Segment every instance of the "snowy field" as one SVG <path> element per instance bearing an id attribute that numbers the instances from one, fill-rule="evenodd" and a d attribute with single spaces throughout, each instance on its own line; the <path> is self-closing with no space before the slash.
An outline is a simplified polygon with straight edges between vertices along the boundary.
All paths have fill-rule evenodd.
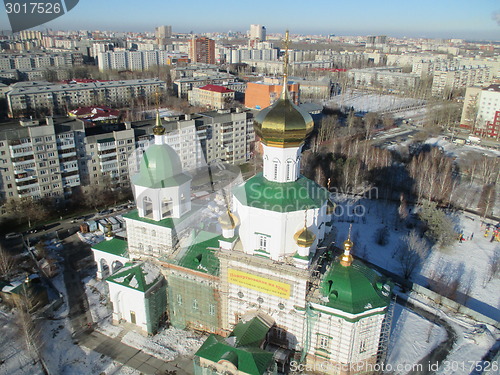
<path id="1" fill-rule="evenodd" d="M 327 106 L 337 106 L 341 108 L 346 107 L 353 107 L 355 111 L 366 112 L 377 112 L 400 111 L 404 111 L 410 108 L 425 104 L 425 101 L 411 98 L 404 98 L 394 95 L 375 94 L 367 92 L 353 90 L 336 96 L 329 100 L 322 103 Z"/>
<path id="2" fill-rule="evenodd" d="M 496 157 L 500 156 L 500 151 L 494 150 L 489 149 L 478 145 L 458 145 L 448 141 L 444 139 L 441 135 L 440 137 L 430 138 L 425 141 L 425 143 L 434 146 L 439 147 L 445 151 L 447 155 L 461 159 L 465 159 L 474 155 L 485 155 L 491 157 Z"/>
<path id="3" fill-rule="evenodd" d="M 407 373 L 404 369 L 411 368 L 423 358 L 433 349 L 437 347 L 447 337 L 445 329 L 434 323 L 429 321 L 408 309 L 397 304 L 394 311 L 393 322 L 387 360 L 385 364 L 395 370 L 394 374 L 398 375 Z M 403 371 L 395 371 L 400 368 Z"/>

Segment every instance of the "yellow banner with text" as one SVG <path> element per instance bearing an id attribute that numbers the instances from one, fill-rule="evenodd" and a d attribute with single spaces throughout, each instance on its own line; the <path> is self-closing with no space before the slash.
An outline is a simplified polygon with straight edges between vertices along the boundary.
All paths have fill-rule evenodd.
<path id="1" fill-rule="evenodd" d="M 233 284 L 239 285 L 250 289 L 266 293 L 272 295 L 284 298 L 290 298 L 291 285 L 285 283 L 269 279 L 258 276 L 240 271 L 232 269 L 228 269 L 228 281 Z"/>

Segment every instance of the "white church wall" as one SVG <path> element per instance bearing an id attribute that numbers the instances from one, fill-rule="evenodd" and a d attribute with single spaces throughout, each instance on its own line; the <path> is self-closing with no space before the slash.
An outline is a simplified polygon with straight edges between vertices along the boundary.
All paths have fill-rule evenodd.
<path id="1" fill-rule="evenodd" d="M 293 256 L 296 251 L 296 244 L 294 238 L 295 233 L 304 226 L 305 210 L 288 212 L 284 213 L 246 206 L 242 204 L 234 197 L 235 209 L 241 221 L 239 229 L 239 233 L 245 253 L 254 254 L 256 249 L 264 250 L 269 253 L 269 257 L 274 260 L 280 260 L 285 256 Z M 307 226 L 318 238 L 311 247 L 311 252 L 315 252 L 320 234 L 318 219 L 322 220 L 322 217 L 318 217 L 320 209 L 309 209 L 307 212 Z M 261 239 L 262 235 L 266 237 L 265 244 Z"/>
<path id="2" fill-rule="evenodd" d="M 262 144 L 263 150 L 263 174 L 265 178 L 271 181 L 282 182 L 290 182 L 298 179 L 300 171 L 300 159 L 301 147 L 291 147 L 287 148 L 271 147 Z"/>
<path id="3" fill-rule="evenodd" d="M 143 292 L 108 281 L 110 299 L 113 305 L 113 321 L 118 322 L 122 319 L 133 324 L 133 312 L 135 315 L 135 324 L 141 328 L 145 332 L 147 332 L 147 320 L 145 304 L 145 295 Z"/>

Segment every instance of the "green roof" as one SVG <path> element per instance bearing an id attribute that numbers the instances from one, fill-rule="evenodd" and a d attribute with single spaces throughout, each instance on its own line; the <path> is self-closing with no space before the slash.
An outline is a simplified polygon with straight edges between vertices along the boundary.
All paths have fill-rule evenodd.
<path id="1" fill-rule="evenodd" d="M 260 319 L 255 318 L 245 323 L 238 323 L 230 336 L 236 336 L 236 340 L 233 346 L 231 343 L 233 341 L 229 338 L 224 338 L 218 335 L 213 334 L 208 337 L 195 355 L 199 357 L 204 358 L 216 363 L 222 360 L 228 361 L 235 365 L 239 371 L 253 375 L 261 375 L 265 373 L 273 361 L 273 353 L 262 350 L 259 346 L 260 342 L 264 339 L 269 329 Z M 265 325 L 265 333 L 262 326 Z"/>
<path id="2" fill-rule="evenodd" d="M 126 263 L 124 267 L 120 269 L 114 274 L 108 277 L 106 281 L 125 286 L 145 293 L 150 287 L 156 283 L 159 278 L 163 277 L 159 270 L 155 267 L 148 263 Z"/>
<path id="3" fill-rule="evenodd" d="M 128 257 L 128 246 L 127 241 L 115 238 L 109 240 L 105 240 L 99 243 L 92 246 L 92 249 L 98 250 L 107 253 L 124 257 Z"/>
<path id="4" fill-rule="evenodd" d="M 265 338 L 268 332 L 270 327 L 266 324 L 260 319 L 255 317 L 247 322 L 240 322 L 235 326 L 233 331 L 230 335 L 230 337 L 235 337 L 236 339 L 235 346 L 259 346 Z"/>
<path id="5" fill-rule="evenodd" d="M 133 184 L 150 188 L 159 188 L 177 186 L 189 181 L 191 177 L 183 173 L 180 158 L 173 148 L 168 145 L 153 145 L 147 148 L 143 155 L 140 165 L 140 172 L 132 177 Z"/>
<path id="6" fill-rule="evenodd" d="M 234 196 L 243 204 L 252 207 L 279 212 L 289 212 L 322 207 L 326 202 L 329 197 L 329 192 L 313 181 L 303 176 L 299 177 L 296 181 L 284 183 L 273 182 L 266 179 L 259 173 L 243 184 L 233 189 Z"/>
<path id="7" fill-rule="evenodd" d="M 157 221 L 148 218 L 140 217 L 137 209 L 136 209 L 122 215 L 122 217 L 143 222 L 161 226 L 170 228 L 174 228 L 175 223 L 174 220 L 178 220 L 180 219 L 167 218 Z"/>
<path id="8" fill-rule="evenodd" d="M 329 300 L 324 305 L 349 313 L 356 314 L 364 312 L 371 309 L 387 306 L 390 302 L 391 287 L 381 276 L 358 260 L 354 260 L 350 266 L 342 266 L 337 258 L 333 263 L 331 268 L 321 282 L 320 293 Z"/>
<path id="9" fill-rule="evenodd" d="M 197 271 L 214 275 L 218 275 L 219 269 L 219 261 L 215 254 L 215 250 L 208 248 L 219 248 L 219 239 L 221 239 L 221 235 L 203 231 L 200 231 L 194 240 L 192 245 L 188 249 L 184 255 L 179 261 L 179 265 L 186 268 L 192 269 Z"/>

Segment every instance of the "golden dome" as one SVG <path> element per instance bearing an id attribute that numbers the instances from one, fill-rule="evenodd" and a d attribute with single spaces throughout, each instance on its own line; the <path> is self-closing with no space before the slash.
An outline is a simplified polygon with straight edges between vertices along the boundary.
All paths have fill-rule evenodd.
<path id="1" fill-rule="evenodd" d="M 298 246 L 303 247 L 311 247 L 314 242 L 316 238 L 316 235 L 306 227 L 305 226 L 294 234 L 294 239 Z"/>
<path id="2" fill-rule="evenodd" d="M 157 110 L 156 117 L 156 123 L 154 127 L 153 128 L 153 134 L 156 135 L 164 135 L 166 130 L 165 129 L 162 124 L 159 112 L 159 110 Z"/>
<path id="3" fill-rule="evenodd" d="M 336 207 L 334 203 L 329 200 L 327 202 L 327 215 L 332 215 L 334 213 L 335 209 L 335 207 Z"/>
<path id="4" fill-rule="evenodd" d="M 308 134 L 313 130 L 314 124 L 312 117 L 309 113 L 301 109 L 290 100 L 285 82 L 281 96 L 275 103 L 259 112 L 254 121 L 254 125 L 255 131 L 265 145 L 284 148 L 301 146 Z"/>
<path id="5" fill-rule="evenodd" d="M 228 210 L 225 213 L 220 216 L 218 220 L 222 228 L 222 229 L 227 230 L 233 229 L 239 224 L 239 220 L 237 216 L 233 213 Z"/>

